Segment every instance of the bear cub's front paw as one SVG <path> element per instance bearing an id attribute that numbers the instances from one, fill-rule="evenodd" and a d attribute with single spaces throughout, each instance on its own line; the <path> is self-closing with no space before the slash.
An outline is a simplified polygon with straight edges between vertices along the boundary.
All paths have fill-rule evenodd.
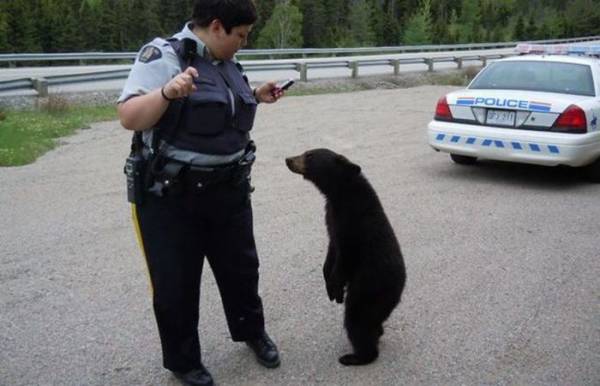
<path id="1" fill-rule="evenodd" d="M 330 281 L 326 283 L 326 285 L 328 296 L 331 302 L 332 301 L 334 300 L 338 303 L 343 303 L 344 299 L 344 288 L 343 286 L 338 284 L 331 281 Z"/>

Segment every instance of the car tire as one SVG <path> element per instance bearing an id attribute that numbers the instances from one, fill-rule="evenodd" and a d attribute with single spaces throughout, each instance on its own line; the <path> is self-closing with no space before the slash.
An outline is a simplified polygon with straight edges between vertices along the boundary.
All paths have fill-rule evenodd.
<path id="1" fill-rule="evenodd" d="M 600 183 L 600 158 L 599 158 L 589 165 L 588 164 L 585 168 L 586 175 L 589 181 L 595 183 Z"/>
<path id="2" fill-rule="evenodd" d="M 476 157 L 462 155 L 454 154 L 451 153 L 450 156 L 452 160 L 453 161 L 458 164 L 465 165 L 471 165 L 476 163 L 477 159 Z"/>

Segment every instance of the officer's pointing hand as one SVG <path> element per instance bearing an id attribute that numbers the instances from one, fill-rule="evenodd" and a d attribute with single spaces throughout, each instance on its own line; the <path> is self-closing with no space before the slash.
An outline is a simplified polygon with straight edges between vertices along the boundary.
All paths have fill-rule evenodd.
<path id="1" fill-rule="evenodd" d="M 165 96 L 169 99 L 175 99 L 182 98 L 187 96 L 197 89 L 194 83 L 194 79 L 198 77 L 198 73 L 196 69 L 192 67 L 188 67 L 186 70 L 176 76 L 167 83 L 163 88 L 163 92 Z"/>

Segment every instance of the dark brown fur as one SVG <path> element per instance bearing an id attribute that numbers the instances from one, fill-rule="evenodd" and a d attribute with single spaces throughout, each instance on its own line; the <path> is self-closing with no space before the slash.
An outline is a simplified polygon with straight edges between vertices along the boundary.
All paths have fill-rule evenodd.
<path id="1" fill-rule="evenodd" d="M 396 238 L 375 191 L 361 172 L 361 168 L 344 157 L 328 149 L 314 149 L 297 156 L 286 159 L 287 166 L 293 172 L 301 174 L 315 185 L 326 198 L 326 223 L 330 241 L 323 271 L 329 298 L 339 303 L 344 302 L 345 289 L 345 327 L 355 352 L 339 357 L 340 364 L 348 365 L 363 365 L 373 362 L 378 356 L 378 342 L 383 333 L 383 323 L 400 301 L 406 278 L 403 256 Z"/>

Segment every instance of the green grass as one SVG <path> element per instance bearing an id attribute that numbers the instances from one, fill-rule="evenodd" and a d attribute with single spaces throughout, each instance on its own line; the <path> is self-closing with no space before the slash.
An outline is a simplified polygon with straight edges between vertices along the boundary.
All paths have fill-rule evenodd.
<path id="1" fill-rule="evenodd" d="M 83 128 L 94 122 L 117 119 L 116 109 L 114 105 L 84 107 L 74 106 L 61 106 L 57 109 L 48 108 L 41 110 L 32 110 L 26 111 L 8 110 L 0 113 L 0 166 L 16 166 L 28 164 L 34 161 L 43 154 L 56 146 L 58 138 L 73 134 L 78 129 Z"/>

